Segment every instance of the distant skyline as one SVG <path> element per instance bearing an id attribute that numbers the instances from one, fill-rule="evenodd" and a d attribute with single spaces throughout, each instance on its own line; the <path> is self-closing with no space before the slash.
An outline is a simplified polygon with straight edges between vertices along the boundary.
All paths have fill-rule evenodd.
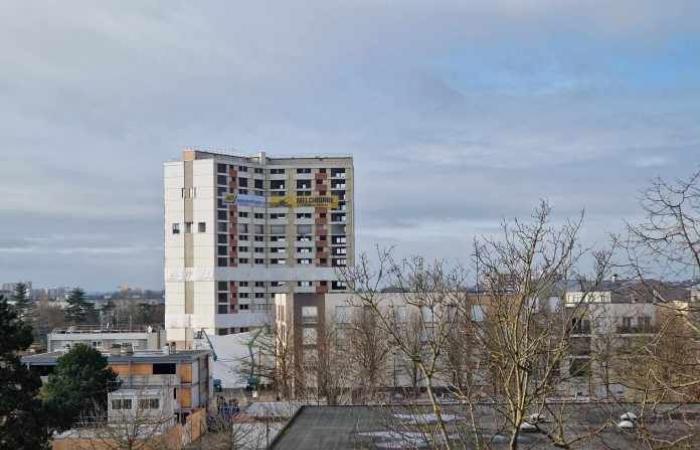
<path id="1" fill-rule="evenodd" d="M 393 244 L 400 255 L 421 254 L 429 258 L 467 259 L 475 235 L 493 233 L 502 218 L 527 215 L 542 197 L 550 200 L 557 218 L 572 216 L 585 207 L 586 217 L 582 237 L 586 243 L 600 242 L 638 214 L 637 197 L 652 177 L 680 178 L 700 167 L 700 4 L 697 0 L 537 1 L 377 1 L 239 2 L 46 2 L 42 5 L 12 0 L 0 3 L 0 218 L 0 281 L 31 280 L 36 287 L 80 286 L 90 291 L 107 291 L 125 283 L 152 289 L 163 288 L 163 231 L 162 162 L 179 158 L 182 148 L 192 146 L 252 155 L 351 154 L 355 157 L 357 245 L 360 251 Z"/>

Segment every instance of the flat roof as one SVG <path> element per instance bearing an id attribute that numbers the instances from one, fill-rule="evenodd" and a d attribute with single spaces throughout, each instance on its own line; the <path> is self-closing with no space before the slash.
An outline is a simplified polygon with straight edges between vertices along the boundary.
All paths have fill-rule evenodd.
<path id="1" fill-rule="evenodd" d="M 289 156 L 271 156 L 263 151 L 253 155 L 245 155 L 240 153 L 236 150 L 229 151 L 223 150 L 218 150 L 202 149 L 195 147 L 190 147 L 183 150 L 185 152 L 190 151 L 195 153 L 195 159 L 222 158 L 233 158 L 250 162 L 257 162 L 261 153 L 265 153 L 266 159 L 274 162 L 282 160 L 290 160 L 288 161 L 303 160 L 332 159 L 351 159 L 354 157 L 350 154 L 334 154 L 330 153 L 324 154 L 309 154 Z"/>
<path id="2" fill-rule="evenodd" d="M 212 354 L 207 350 L 185 350 L 170 354 L 166 354 L 155 350 L 151 352 L 136 352 L 132 355 L 121 355 L 115 356 L 102 353 L 107 359 L 109 364 L 116 364 L 132 362 L 157 363 L 174 363 L 190 361 L 206 355 Z M 56 351 L 21 357 L 21 363 L 29 365 L 55 365 L 60 357 L 67 353 L 63 351 Z"/>
<path id="3" fill-rule="evenodd" d="M 434 417 L 428 405 L 416 406 L 397 405 L 393 406 L 303 406 L 271 444 L 271 449 L 327 449 L 348 450 L 360 448 L 430 448 L 430 433 L 425 430 L 435 428 Z M 604 427 L 602 432 L 596 434 L 590 439 L 577 443 L 577 448 L 593 449 L 604 448 L 637 448 L 640 443 L 636 434 L 616 429 L 620 415 L 629 411 L 641 416 L 639 404 L 628 403 L 555 404 L 553 408 L 563 408 L 568 418 L 564 424 L 567 437 L 581 436 Z M 659 438 L 672 440 L 680 438 L 700 424 L 700 404 L 682 405 L 647 405 L 644 415 L 644 428 Z M 503 418 L 496 416 L 493 405 L 475 405 L 475 415 L 482 440 L 488 441 L 493 448 L 507 448 L 509 436 L 500 427 Z M 471 429 L 467 405 L 442 405 L 450 436 L 473 439 L 465 433 Z M 555 449 L 543 433 L 522 433 L 519 439 L 520 444 L 528 448 Z M 550 422 L 541 425 L 543 429 L 548 429 L 555 425 Z"/>

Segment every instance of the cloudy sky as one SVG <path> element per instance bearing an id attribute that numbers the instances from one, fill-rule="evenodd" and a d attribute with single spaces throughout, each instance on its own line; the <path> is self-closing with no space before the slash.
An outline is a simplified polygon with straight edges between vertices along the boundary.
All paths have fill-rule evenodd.
<path id="1" fill-rule="evenodd" d="M 37 286 L 80 285 L 92 290 L 111 289 L 122 283 L 155 288 L 162 287 L 162 161 L 177 158 L 183 146 L 198 146 L 253 154 L 263 149 L 273 156 L 324 153 L 352 153 L 356 161 L 357 246 L 395 245 L 401 254 L 417 253 L 450 259 L 466 258 L 474 235 L 492 232 L 502 218 L 526 215 L 541 197 L 550 200 L 559 218 L 586 208 L 585 240 L 596 242 L 637 214 L 637 195 L 652 176 L 681 177 L 700 165 L 700 3 L 696 0 L 646 0 L 294 1 L 272 2 L 194 1 L 40 1 L 4 0 L 0 10 L 0 281 L 31 278 Z"/>

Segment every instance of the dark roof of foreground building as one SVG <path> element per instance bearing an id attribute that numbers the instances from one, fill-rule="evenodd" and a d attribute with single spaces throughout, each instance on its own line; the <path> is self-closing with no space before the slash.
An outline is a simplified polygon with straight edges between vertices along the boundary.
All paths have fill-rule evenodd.
<path id="1" fill-rule="evenodd" d="M 429 448 L 438 444 L 439 435 L 429 430 L 436 430 L 434 416 L 428 406 L 303 406 L 270 445 L 270 449 L 340 450 L 380 448 Z M 638 404 L 610 404 L 580 404 L 554 405 L 554 408 L 563 408 L 567 417 L 565 428 L 569 437 L 581 436 L 599 429 L 604 430 L 590 439 L 577 443 L 577 448 L 595 449 L 602 448 L 637 448 L 641 445 L 635 432 L 619 430 L 616 426 L 624 412 L 632 412 L 640 416 L 647 431 L 664 439 L 678 439 L 700 424 L 700 405 L 662 405 L 642 413 Z M 498 425 L 503 422 L 496 416 L 492 405 L 476 405 L 475 412 L 482 442 L 488 441 L 491 448 L 507 448 L 509 436 Z M 443 407 L 444 418 L 448 425 L 448 432 L 456 448 L 473 448 L 473 437 L 468 419 L 466 406 L 450 405 Z M 521 433 L 519 440 L 523 448 L 556 449 L 542 432 Z M 552 423 L 542 423 L 541 428 L 546 429 L 553 427 Z"/>

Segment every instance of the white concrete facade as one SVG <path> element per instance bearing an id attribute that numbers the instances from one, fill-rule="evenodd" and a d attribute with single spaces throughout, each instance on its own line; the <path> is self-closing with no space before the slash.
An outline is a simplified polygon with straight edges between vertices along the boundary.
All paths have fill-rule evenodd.
<path id="1" fill-rule="evenodd" d="M 278 293 L 343 291 L 344 287 L 338 280 L 337 268 L 352 263 L 354 252 L 353 187 L 353 166 L 351 157 L 270 158 L 263 154 L 256 157 L 236 156 L 188 149 L 184 151 L 182 160 L 164 163 L 165 235 L 165 320 L 168 340 L 185 345 L 193 340 L 196 332 L 203 329 L 208 333 L 222 335 L 246 331 L 273 322 L 273 294 Z M 303 201 L 331 201 L 328 205 L 308 206 Z M 282 205 L 274 202 L 282 199 L 290 200 Z"/>

